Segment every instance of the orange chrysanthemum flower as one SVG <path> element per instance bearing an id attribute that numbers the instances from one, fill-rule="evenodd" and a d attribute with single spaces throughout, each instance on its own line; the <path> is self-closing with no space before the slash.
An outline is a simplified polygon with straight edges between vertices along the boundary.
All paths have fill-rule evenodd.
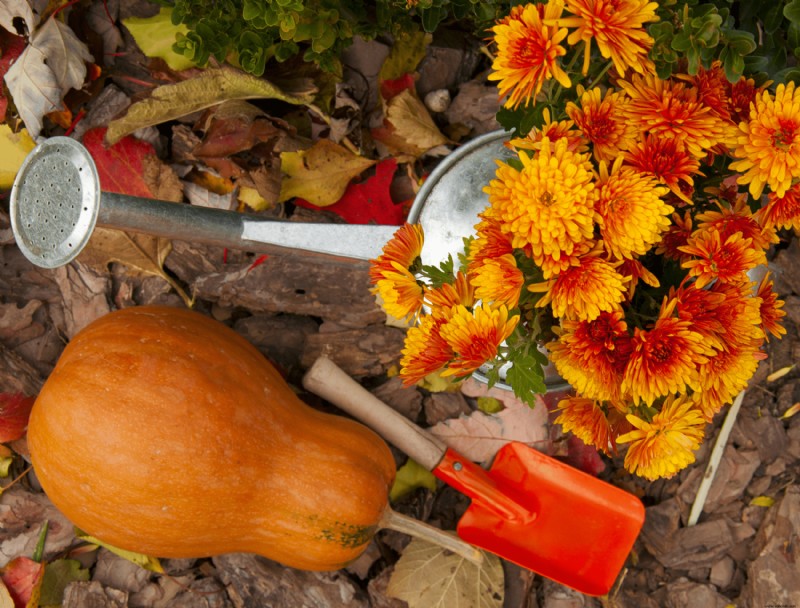
<path id="1" fill-rule="evenodd" d="M 745 238 L 741 232 L 734 233 L 722 241 L 719 231 L 714 229 L 696 231 L 686 245 L 678 248 L 683 252 L 694 257 L 682 263 L 682 267 L 689 270 L 688 276 L 695 277 L 697 287 L 701 288 L 716 280 L 723 282 L 739 281 L 746 272 L 759 265 L 766 263 L 766 257 L 763 250 L 754 246 L 752 238 Z"/>
<path id="2" fill-rule="evenodd" d="M 410 386 L 420 381 L 430 374 L 441 370 L 454 356 L 453 350 L 441 336 L 439 331 L 444 320 L 433 316 L 423 316 L 419 325 L 409 328 L 406 334 L 400 365 L 400 376 L 405 386 Z"/>
<path id="3" fill-rule="evenodd" d="M 670 395 L 664 402 L 659 411 L 650 422 L 632 414 L 626 418 L 636 429 L 617 437 L 617 443 L 630 443 L 624 462 L 626 469 L 651 481 L 661 478 L 669 478 L 696 460 L 693 451 L 698 449 L 704 437 L 705 422 L 700 412 L 691 399 L 685 395 L 678 396 Z"/>
<path id="4" fill-rule="evenodd" d="M 510 236 L 502 231 L 501 222 L 494 218 L 489 214 L 483 213 L 480 223 L 475 226 L 476 232 L 475 238 L 470 241 L 468 251 L 468 261 L 473 265 L 478 265 L 486 260 L 513 253 L 513 249 Z"/>
<path id="5" fill-rule="evenodd" d="M 653 40 L 646 31 L 644 23 L 659 20 L 655 13 L 658 3 L 642 0 L 566 0 L 567 10 L 575 16 L 560 19 L 561 24 L 576 29 L 568 38 L 569 44 L 574 45 L 583 40 L 585 47 L 583 74 L 587 74 L 590 62 L 592 40 L 595 41 L 602 56 L 611 59 L 619 75 L 623 76 L 629 67 L 639 73 L 653 73 L 653 63 L 647 56 L 653 44 Z"/>
<path id="6" fill-rule="evenodd" d="M 463 306 L 457 306 L 452 309 L 450 319 L 442 324 L 439 331 L 441 336 L 456 354 L 442 375 L 450 375 L 463 376 L 471 373 L 496 356 L 498 347 L 512 334 L 519 320 L 519 315 L 509 316 L 509 311 L 504 305 L 496 306 L 482 304 L 471 311 Z"/>
<path id="7" fill-rule="evenodd" d="M 628 109 L 630 119 L 640 131 L 665 139 L 674 139 L 682 142 L 686 150 L 695 158 L 702 159 L 711 148 L 730 139 L 732 127 L 713 113 L 709 107 L 702 104 L 697 98 L 696 90 L 687 88 L 685 83 L 672 80 L 663 80 L 655 76 L 639 76 L 634 74 L 629 81 L 620 81 L 619 85 L 624 89 L 630 98 Z"/>
<path id="8" fill-rule="evenodd" d="M 461 305 L 465 307 L 470 308 L 475 304 L 475 295 L 473 287 L 468 279 L 467 275 L 459 271 L 456 275 L 453 283 L 445 283 L 438 287 L 427 289 L 424 296 L 425 302 L 429 304 L 431 308 L 431 314 L 440 317 L 449 317 L 449 313 L 453 306 Z"/>
<path id="9" fill-rule="evenodd" d="M 785 311 L 780 309 L 785 305 L 784 301 L 779 299 L 773 288 L 773 283 L 770 277 L 770 273 L 768 271 L 760 282 L 755 296 L 761 300 L 760 307 L 761 327 L 767 340 L 770 334 L 779 339 L 786 334 L 786 330 L 781 323 L 781 319 L 786 315 Z"/>
<path id="10" fill-rule="evenodd" d="M 766 229 L 791 229 L 796 230 L 800 229 L 800 182 L 794 184 L 780 197 L 773 192 L 767 194 L 767 204 L 756 212 L 755 219 Z"/>
<path id="11" fill-rule="evenodd" d="M 724 300 L 715 308 L 714 313 L 724 328 L 722 336 L 722 342 L 725 347 L 734 347 L 740 345 L 747 345 L 753 340 L 763 340 L 764 335 L 761 329 L 762 321 L 760 311 L 761 300 L 753 296 L 754 285 L 746 277 L 738 282 L 727 282 L 717 281 L 707 288 L 710 292 L 724 295 Z"/>
<path id="12" fill-rule="evenodd" d="M 708 345 L 717 349 L 723 349 L 725 343 L 723 337 L 725 335 L 726 329 L 719 316 L 718 310 L 724 303 L 726 299 L 725 294 L 698 288 L 696 283 L 690 283 L 674 291 L 670 290 L 670 297 L 674 297 L 676 301 L 676 310 L 679 319 L 690 322 L 692 330 L 700 334 Z"/>
<path id="13" fill-rule="evenodd" d="M 654 178 L 638 172 L 630 167 L 622 166 L 622 157 L 615 161 L 610 174 L 605 163 L 601 161 L 597 183 L 597 200 L 595 207 L 598 215 L 597 220 L 606 250 L 617 259 L 629 258 L 647 253 L 653 245 L 661 240 L 661 235 L 670 225 L 669 215 L 673 212 L 673 207 L 669 206 L 660 198 L 667 193 L 667 189 L 659 186 Z"/>
<path id="14" fill-rule="evenodd" d="M 569 119 L 556 122 L 552 122 L 549 108 L 544 108 L 542 115 L 542 127 L 532 129 L 524 138 L 516 138 L 511 140 L 508 145 L 518 150 L 538 150 L 541 146 L 540 142 L 544 139 L 554 142 L 562 138 L 567 140 L 568 144 L 567 149 L 572 152 L 585 153 L 588 149 L 588 144 L 582 132 L 575 127 L 575 123 Z"/>
<path id="15" fill-rule="evenodd" d="M 686 210 L 682 218 L 678 213 L 673 213 L 672 218 L 672 225 L 663 233 L 661 242 L 657 246 L 655 253 L 669 259 L 678 261 L 687 259 L 688 255 L 680 251 L 680 247 L 686 245 L 693 232 L 693 220 L 690 211 Z"/>
<path id="16" fill-rule="evenodd" d="M 559 374 L 584 397 L 603 401 L 618 402 L 622 397 L 620 390 L 622 375 L 630 355 L 632 344 L 622 310 L 611 313 L 603 313 L 594 321 L 578 321 L 562 320 L 561 328 L 556 331 L 560 334 L 558 340 L 546 344 L 551 359 Z"/>
<path id="17" fill-rule="evenodd" d="M 500 96 L 509 95 L 504 106 L 516 109 L 523 101 L 526 105 L 537 96 L 546 80 L 554 77 L 562 87 L 571 87 L 571 81 L 559 64 L 559 58 L 567 53 L 561 43 L 568 34 L 567 29 L 555 23 L 563 12 L 564 0 L 550 0 L 546 3 L 520 5 L 511 10 L 510 15 L 492 28 L 497 51 L 492 67 L 494 71 L 487 77 L 491 80 L 497 80 Z"/>
<path id="18" fill-rule="evenodd" d="M 595 195 L 590 164 L 586 156 L 570 152 L 567 140 L 561 139 L 554 143 L 543 138 L 540 149 L 531 159 L 525 151 L 519 157 L 523 166 L 520 171 L 508 164 L 499 163 L 496 176 L 485 190 L 489 195 L 490 214 L 502 223 L 502 230 L 511 235 L 512 247 L 520 249 L 530 247 L 532 258 L 541 268 L 549 257 L 555 261 L 572 255 L 577 245 L 592 238 L 594 229 L 594 209 Z M 543 268 L 546 279 L 553 274 L 553 269 Z"/>
<path id="19" fill-rule="evenodd" d="M 653 327 L 649 330 L 635 329 L 632 352 L 623 376 L 622 390 L 629 392 L 635 403 L 643 401 L 648 405 L 652 404 L 657 398 L 671 393 L 682 392 L 688 387 L 697 388 L 697 366 L 705 362 L 708 356 L 715 352 L 704 344 L 702 336 L 691 328 L 691 323 L 671 316 L 675 304 L 674 300 L 664 307 Z"/>
<path id="20" fill-rule="evenodd" d="M 418 315 L 422 308 L 424 293 L 423 287 L 416 278 L 405 268 L 393 261 L 395 272 L 383 271 L 383 279 L 378 280 L 372 292 L 380 298 L 383 309 L 391 316 L 401 320 L 413 319 Z"/>
<path id="21" fill-rule="evenodd" d="M 524 275 L 517 265 L 515 257 L 511 254 L 506 254 L 497 258 L 485 260 L 481 265 L 470 269 L 470 281 L 475 289 L 475 296 L 483 301 L 506 305 L 510 309 L 517 307 L 524 281 Z"/>
<path id="22" fill-rule="evenodd" d="M 703 176 L 699 169 L 699 161 L 688 154 L 686 150 L 677 139 L 649 135 L 632 143 L 623 155 L 624 161 L 641 173 L 654 176 L 659 182 L 665 185 L 677 196 L 688 204 L 692 204 L 691 200 L 684 192 L 684 188 L 691 190 L 694 186 L 694 175 Z"/>
<path id="23" fill-rule="evenodd" d="M 624 93 L 608 89 L 603 98 L 599 87 L 584 91 L 580 85 L 578 89 L 580 106 L 570 101 L 566 107 L 566 112 L 587 139 L 592 144 L 594 158 L 599 161 L 610 161 L 619 156 L 620 152 L 629 148 L 631 144 L 639 135 L 635 125 L 629 122 L 626 113 L 626 99 Z"/>
<path id="24" fill-rule="evenodd" d="M 375 284 L 385 278 L 384 273 L 393 273 L 397 271 L 396 265 L 413 271 L 418 264 L 424 241 L 424 233 L 421 225 L 406 223 L 397 230 L 383 248 L 382 253 L 378 258 L 371 260 L 369 274 L 371 283 Z"/>
<path id="25" fill-rule="evenodd" d="M 570 397 L 559 401 L 557 406 L 558 416 L 554 423 L 562 425 L 564 433 L 572 433 L 587 445 L 593 446 L 610 456 L 615 449 L 614 434 L 605 411 L 597 401 L 581 397 Z"/>
<path id="26" fill-rule="evenodd" d="M 764 89 L 764 86 L 760 87 L 756 87 L 754 79 L 746 79 L 743 75 L 737 82 L 732 84 L 728 83 L 728 108 L 731 120 L 734 124 L 738 124 L 749 119 L 751 105 L 755 100 L 758 93 Z M 771 84 L 770 80 L 765 86 Z"/>
<path id="27" fill-rule="evenodd" d="M 710 422 L 723 405 L 730 403 L 737 394 L 746 388 L 749 380 L 755 372 L 759 361 L 765 356 L 759 349 L 760 341 L 752 341 L 747 345 L 741 345 L 729 346 L 710 357 L 707 362 L 698 367 L 700 390 L 696 395 L 695 400 L 705 419 Z"/>
<path id="28" fill-rule="evenodd" d="M 659 288 L 660 284 L 658 278 L 643 265 L 638 259 L 631 258 L 624 260 L 617 270 L 623 277 L 629 278 L 627 297 L 629 303 L 633 298 L 639 279 L 651 287 Z"/>
<path id="29" fill-rule="evenodd" d="M 701 64 L 696 75 L 680 75 L 679 77 L 689 82 L 698 93 L 698 99 L 705 106 L 710 108 L 712 112 L 726 122 L 732 122 L 728 94 L 730 86 L 720 60 L 715 60 L 710 68 L 706 69 Z"/>
<path id="30" fill-rule="evenodd" d="M 625 297 L 627 289 L 627 279 L 619 274 L 611 263 L 600 257 L 601 251 L 599 247 L 595 247 L 590 253 L 579 257 L 576 263 L 546 282 L 531 285 L 527 288 L 533 292 L 546 292 L 535 306 L 540 307 L 551 305 L 554 316 L 570 319 L 589 320 L 596 319 L 603 311 L 608 312 L 618 310 Z"/>
<path id="31" fill-rule="evenodd" d="M 749 119 L 740 123 L 737 145 L 732 154 L 738 159 L 729 165 L 730 169 L 744 173 L 738 179 L 739 184 L 749 184 L 750 195 L 759 199 L 766 185 L 779 197 L 783 197 L 791 187 L 794 180 L 800 179 L 800 91 L 796 90 L 794 82 L 778 85 L 774 98 L 768 91 L 764 91 L 752 104 Z"/>
<path id="32" fill-rule="evenodd" d="M 768 227 L 762 227 L 750 209 L 746 196 L 742 196 L 727 205 L 718 202 L 718 210 L 711 210 L 695 215 L 698 230 L 715 230 L 719 232 L 721 240 L 725 240 L 736 232 L 740 232 L 744 238 L 748 238 L 752 240 L 753 247 L 765 250 L 769 248 L 770 244 L 778 241 L 775 231 Z"/>

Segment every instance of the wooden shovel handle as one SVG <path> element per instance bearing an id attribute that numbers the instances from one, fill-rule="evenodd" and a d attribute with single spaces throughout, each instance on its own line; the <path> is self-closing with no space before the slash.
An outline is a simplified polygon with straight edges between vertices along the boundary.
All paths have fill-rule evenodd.
<path id="1" fill-rule="evenodd" d="M 434 436 L 428 433 L 380 400 L 365 389 L 329 359 L 323 356 L 316 360 L 303 378 L 304 387 L 350 414 L 373 429 L 385 439 L 404 452 L 429 471 L 433 471 L 441 461 L 447 448 L 446 444 Z"/>

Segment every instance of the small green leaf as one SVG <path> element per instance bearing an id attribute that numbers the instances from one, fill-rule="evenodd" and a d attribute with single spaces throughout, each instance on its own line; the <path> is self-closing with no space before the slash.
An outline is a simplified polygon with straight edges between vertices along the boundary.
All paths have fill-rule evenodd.
<path id="1" fill-rule="evenodd" d="M 727 38 L 728 47 L 736 54 L 743 56 L 753 52 L 757 47 L 754 36 L 749 32 L 734 30 L 727 34 L 726 38 Z"/>
<path id="2" fill-rule="evenodd" d="M 40 606 L 60 606 L 63 601 L 64 589 L 71 583 L 77 581 L 87 581 L 91 578 L 89 570 L 83 567 L 79 561 L 72 559 L 60 559 L 46 564 L 41 587 Z"/>
<path id="3" fill-rule="evenodd" d="M 783 10 L 783 14 L 788 20 L 794 24 L 800 24 L 800 0 L 793 0 L 785 6 Z"/>
<path id="4" fill-rule="evenodd" d="M 536 403 L 536 396 L 545 392 L 546 388 L 543 376 L 542 367 L 533 354 L 513 354 L 512 365 L 507 372 L 506 377 L 507 382 L 511 386 L 516 397 L 528 404 L 530 407 L 534 407 Z"/>
<path id="5" fill-rule="evenodd" d="M 32 556 L 33 561 L 40 562 L 42 561 L 46 539 L 49 527 L 49 521 L 45 520 L 42 526 L 37 543 Z"/>
<path id="6" fill-rule="evenodd" d="M 436 491 L 436 477 L 429 471 L 413 460 L 409 458 L 407 462 L 397 470 L 397 473 L 389 495 L 390 500 L 394 502 L 418 488 L 426 488 L 432 491 Z"/>
<path id="7" fill-rule="evenodd" d="M 493 397 L 484 396 L 484 397 L 477 397 L 477 408 L 481 411 L 487 414 L 493 414 L 502 411 L 504 408 L 503 403 L 499 400 Z"/>

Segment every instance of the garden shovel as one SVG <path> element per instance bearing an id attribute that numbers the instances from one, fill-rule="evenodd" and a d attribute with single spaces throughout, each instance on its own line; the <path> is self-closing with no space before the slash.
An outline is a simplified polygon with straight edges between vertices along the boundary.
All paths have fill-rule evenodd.
<path id="1" fill-rule="evenodd" d="M 585 594 L 599 596 L 609 593 L 644 523 L 644 508 L 640 500 L 626 492 L 518 442 L 512 442 L 500 449 L 488 471 L 468 460 L 376 398 L 327 358 L 323 357 L 315 362 L 303 379 L 304 386 L 369 426 L 443 481 L 471 498 L 471 503 L 457 525 L 457 533 L 465 541 Z"/>

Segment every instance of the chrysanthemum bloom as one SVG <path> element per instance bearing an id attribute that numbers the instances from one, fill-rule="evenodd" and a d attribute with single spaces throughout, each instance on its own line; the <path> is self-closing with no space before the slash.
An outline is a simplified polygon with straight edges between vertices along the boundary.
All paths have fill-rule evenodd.
<path id="1" fill-rule="evenodd" d="M 728 94 L 730 87 L 721 62 L 716 59 L 708 70 L 701 65 L 696 75 L 678 75 L 679 78 L 689 82 L 693 88 L 697 90 L 699 102 L 710 108 L 713 113 L 727 122 L 732 122 Z"/>
<path id="2" fill-rule="evenodd" d="M 419 325 L 409 328 L 406 334 L 400 365 L 400 376 L 405 386 L 410 386 L 417 383 L 430 374 L 439 371 L 453 358 L 454 354 L 447 342 L 441 337 L 439 330 L 444 320 L 431 316 L 422 316 Z"/>
<path id="3" fill-rule="evenodd" d="M 684 391 L 687 386 L 697 388 L 697 366 L 706 362 L 708 356 L 715 352 L 704 344 L 703 337 L 691 329 L 691 322 L 671 317 L 674 301 L 662 309 L 662 312 L 650 330 L 635 329 L 632 351 L 623 376 L 621 390 L 629 392 L 635 403 L 642 401 L 650 405 L 658 398 L 669 394 Z"/>
<path id="4" fill-rule="evenodd" d="M 571 81 L 559 64 L 559 58 L 566 54 L 566 49 L 561 44 L 568 34 L 567 29 L 555 23 L 563 12 L 564 0 L 550 0 L 545 4 L 529 4 L 517 7 L 511 11 L 510 15 L 492 28 L 497 49 L 489 79 L 499 81 L 498 88 L 501 97 L 508 95 L 505 107 L 516 109 L 522 102 L 526 104 L 535 99 L 545 81 L 555 78 L 560 85 L 567 88 L 571 86 Z"/>
<path id="5" fill-rule="evenodd" d="M 624 260 L 617 270 L 620 275 L 629 279 L 626 299 L 630 302 L 633 298 L 639 279 L 648 285 L 655 288 L 660 287 L 660 283 L 657 277 L 644 266 L 638 259 L 632 258 Z"/>
<path id="6" fill-rule="evenodd" d="M 629 166 L 623 166 L 621 156 L 615 161 L 610 174 L 604 161 L 600 163 L 597 182 L 597 201 L 594 207 L 598 215 L 597 220 L 606 250 L 617 259 L 629 258 L 647 253 L 653 245 L 660 241 L 662 233 L 671 225 L 669 216 L 674 210 L 661 199 L 669 190 L 658 185 L 654 178 L 638 172 Z"/>
<path id="7" fill-rule="evenodd" d="M 557 408 L 559 414 L 554 423 L 561 425 L 565 433 L 572 433 L 587 445 L 593 446 L 610 456 L 616 448 L 613 442 L 613 434 L 610 423 L 602 406 L 595 400 L 582 397 L 571 397 L 559 401 Z"/>
<path id="8" fill-rule="evenodd" d="M 697 223 L 697 230 L 715 230 L 719 232 L 722 241 L 737 232 L 741 233 L 743 238 L 751 238 L 753 247 L 764 250 L 768 249 L 771 243 L 778 243 L 778 238 L 774 230 L 770 227 L 765 227 L 761 225 L 751 210 L 746 195 L 737 198 L 732 204 L 727 205 L 717 202 L 718 210 L 708 210 L 695 216 Z"/>
<path id="9" fill-rule="evenodd" d="M 513 253 L 510 235 L 502 231 L 502 223 L 489 214 L 485 213 L 480 215 L 481 221 L 475 226 L 476 232 L 475 238 L 470 241 L 467 255 L 469 263 L 477 265 L 487 259 L 491 259 Z"/>
<path id="10" fill-rule="evenodd" d="M 677 291 L 671 290 L 670 297 L 674 297 L 676 304 L 676 310 L 679 319 L 690 322 L 692 330 L 700 334 L 707 345 L 719 350 L 725 347 L 724 338 L 726 330 L 717 310 L 724 304 L 726 298 L 725 294 L 697 287 L 696 283 L 692 282 L 680 287 Z"/>
<path id="11" fill-rule="evenodd" d="M 625 468 L 631 472 L 652 481 L 661 478 L 669 478 L 696 460 L 693 451 L 698 449 L 704 437 L 705 420 L 689 396 L 669 395 L 651 422 L 632 414 L 628 416 L 628 420 L 636 429 L 617 437 L 617 443 L 630 443 L 624 462 Z"/>
<path id="12" fill-rule="evenodd" d="M 749 119 L 751 103 L 755 101 L 756 97 L 761 91 L 773 82 L 769 81 L 760 87 L 756 87 L 755 82 L 752 78 L 748 79 L 743 76 L 735 83 L 728 83 L 728 106 L 731 122 L 738 125 L 741 122 Z"/>
<path id="13" fill-rule="evenodd" d="M 520 171 L 508 164 L 499 163 L 496 176 L 485 189 L 489 198 L 491 215 L 502 222 L 502 230 L 511 235 L 512 247 L 520 249 L 530 246 L 532 259 L 541 267 L 548 256 L 557 261 L 563 256 L 571 256 L 577 245 L 593 237 L 595 193 L 590 164 L 586 156 L 570 152 L 567 140 L 561 139 L 554 143 L 544 139 L 540 150 L 531 159 L 525 151 L 519 157 L 524 167 Z M 553 274 L 544 269 L 546 279 Z"/>
<path id="14" fill-rule="evenodd" d="M 768 271 L 760 282 L 755 296 L 761 300 L 760 306 L 761 326 L 767 341 L 770 334 L 779 339 L 786 333 L 786 329 L 782 324 L 781 319 L 786 315 L 785 311 L 780 309 L 785 305 L 784 301 L 779 299 L 773 288 L 773 282 Z"/>
<path id="15" fill-rule="evenodd" d="M 511 254 L 506 254 L 497 258 L 487 259 L 480 265 L 470 269 L 470 282 L 475 288 L 475 296 L 482 301 L 506 305 L 510 309 L 517 307 L 524 282 L 524 275 L 517 265 L 515 257 Z"/>
<path id="16" fill-rule="evenodd" d="M 752 104 L 749 119 L 740 123 L 737 144 L 732 153 L 738 160 L 730 163 L 729 168 L 743 174 L 738 179 L 739 184 L 749 184 L 749 193 L 758 200 L 766 185 L 779 197 L 783 197 L 792 185 L 793 180 L 800 177 L 800 91 L 796 90 L 794 82 L 778 85 L 774 98 L 768 91 L 764 91 Z"/>
<path id="17" fill-rule="evenodd" d="M 554 316 L 569 319 L 586 320 L 590 321 L 598 317 L 603 311 L 611 312 L 619 309 L 626 296 L 628 280 L 617 272 L 614 265 L 600 257 L 601 251 L 597 246 L 593 251 L 580 257 L 575 265 L 571 266 L 546 282 L 531 285 L 527 288 L 533 292 L 546 292 L 535 306 L 540 307 L 551 305 Z"/>
<path id="18" fill-rule="evenodd" d="M 519 315 L 509 316 L 508 308 L 502 305 L 494 307 L 483 303 L 471 311 L 463 306 L 457 306 L 452 309 L 450 319 L 440 326 L 440 335 L 455 352 L 455 356 L 442 375 L 451 375 L 462 376 L 472 373 L 482 365 L 496 356 L 498 347 L 512 334 L 519 320 Z"/>
<path id="19" fill-rule="evenodd" d="M 791 229 L 796 230 L 800 229 L 800 182 L 794 184 L 780 197 L 773 192 L 767 194 L 767 204 L 756 212 L 755 217 L 764 228 L 771 229 Z"/>
<path id="20" fill-rule="evenodd" d="M 657 137 L 681 141 L 686 150 L 695 158 L 702 159 L 711 148 L 721 143 L 726 143 L 731 139 L 733 127 L 714 114 L 709 107 L 702 104 L 697 98 L 697 92 L 693 89 L 687 88 L 685 83 L 672 80 L 663 80 L 655 76 L 641 76 L 634 74 L 629 81 L 619 80 L 619 85 L 623 88 L 630 98 L 628 106 L 629 117 L 639 130 Z"/>
<path id="21" fill-rule="evenodd" d="M 566 112 L 583 134 L 592 144 L 594 158 L 598 161 L 610 161 L 619 156 L 620 152 L 628 149 L 633 141 L 640 135 L 635 125 L 629 122 L 626 113 L 626 98 L 624 93 L 608 89 L 604 97 L 598 87 L 585 91 L 580 86 L 578 87 L 580 107 L 571 101 L 566 106 Z"/>
<path id="22" fill-rule="evenodd" d="M 559 339 L 547 344 L 549 355 L 559 374 L 577 390 L 581 396 L 602 401 L 616 402 L 622 399 L 620 388 L 623 373 L 630 355 L 632 344 L 622 310 L 611 313 L 603 313 L 594 321 L 575 321 L 563 320 L 561 326 L 557 331 Z"/>
<path id="23" fill-rule="evenodd" d="M 406 223 L 397 230 L 392 237 L 384 246 L 381 254 L 378 258 L 371 260 L 369 274 L 371 283 L 375 284 L 385 278 L 384 272 L 393 273 L 397 271 L 395 264 L 413 271 L 418 263 L 424 241 L 424 234 L 421 225 Z"/>
<path id="24" fill-rule="evenodd" d="M 753 340 L 763 340 L 764 336 L 761 326 L 762 321 L 760 309 L 761 300 L 754 296 L 754 285 L 746 276 L 740 281 L 725 282 L 717 281 L 707 288 L 710 292 L 724 295 L 724 300 L 715 308 L 714 313 L 719 320 L 724 329 L 721 339 L 723 344 L 727 347 L 734 347 L 740 345 L 747 345 Z"/>
<path id="25" fill-rule="evenodd" d="M 672 218 L 672 224 L 662 235 L 662 239 L 656 248 L 655 253 L 669 259 L 678 261 L 687 259 L 689 256 L 681 251 L 680 247 L 686 245 L 693 232 L 693 220 L 690 211 L 687 210 L 682 217 L 677 213 L 673 213 Z"/>
<path id="26" fill-rule="evenodd" d="M 648 34 L 644 26 L 645 23 L 658 20 L 654 10 L 658 8 L 658 3 L 645 0 L 566 0 L 567 10 L 575 16 L 560 19 L 561 24 L 576 30 L 571 33 L 568 39 L 569 44 L 574 45 L 582 40 L 585 44 L 583 74 L 587 74 L 590 62 L 592 39 L 596 42 L 602 56 L 611 59 L 619 75 L 623 77 L 628 67 L 639 73 L 652 73 L 654 64 L 647 56 L 653 44 L 653 40 Z"/>
<path id="27" fill-rule="evenodd" d="M 460 271 L 456 275 L 453 283 L 445 283 L 438 287 L 425 290 L 424 299 L 427 304 L 431 307 L 431 313 L 433 316 L 449 318 L 450 312 L 453 306 L 460 305 L 471 309 L 475 302 L 474 288 L 470 283 L 466 274 Z"/>
<path id="28" fill-rule="evenodd" d="M 400 320 L 413 319 L 418 315 L 422 307 L 424 294 L 423 288 L 414 275 L 407 269 L 396 262 L 392 262 L 395 272 L 383 271 L 383 279 L 378 280 L 372 291 L 380 297 L 382 306 L 386 313 Z"/>
<path id="29" fill-rule="evenodd" d="M 626 163 L 642 173 L 653 176 L 661 183 L 665 185 L 677 196 L 688 204 L 692 204 L 692 200 L 682 191 L 687 187 L 693 191 L 694 185 L 694 175 L 702 176 L 697 159 L 689 155 L 683 145 L 676 139 L 649 135 L 632 143 L 626 152 L 622 155 Z"/>
<path id="30" fill-rule="evenodd" d="M 695 278 L 697 287 L 701 288 L 716 280 L 723 282 L 739 281 L 750 270 L 761 264 L 766 264 L 766 257 L 763 249 L 754 246 L 752 238 L 744 238 L 741 232 L 734 233 L 722 241 L 718 230 L 709 229 L 696 231 L 686 245 L 678 248 L 683 252 L 694 257 L 682 263 L 682 267 L 689 271 L 688 276 Z"/>
<path id="31" fill-rule="evenodd" d="M 766 356 L 759 348 L 761 341 L 757 340 L 745 345 L 728 346 L 726 349 L 718 351 L 698 368 L 700 387 L 695 400 L 705 419 L 710 422 L 723 405 L 730 403 L 739 392 L 747 387 L 748 382 L 756 370 L 759 361 Z"/>
<path id="32" fill-rule="evenodd" d="M 564 138 L 568 143 L 568 150 L 572 152 L 585 153 L 588 149 L 588 142 L 581 131 L 575 128 L 575 123 L 569 119 L 556 122 L 552 122 L 549 108 L 545 108 L 542 113 L 542 126 L 533 129 L 523 138 L 512 139 L 508 144 L 513 148 L 519 150 L 538 150 L 541 146 L 541 141 L 546 138 L 551 142 Z"/>

